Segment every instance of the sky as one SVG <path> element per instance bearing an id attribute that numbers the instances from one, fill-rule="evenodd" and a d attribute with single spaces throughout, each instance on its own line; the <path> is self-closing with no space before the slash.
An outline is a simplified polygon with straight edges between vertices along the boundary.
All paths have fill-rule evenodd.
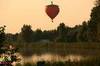
<path id="1" fill-rule="evenodd" d="M 0 0 L 0 26 L 4 25 L 8 26 L 6 28 L 6 32 L 9 33 L 15 33 L 20 32 L 23 25 L 26 24 L 31 25 L 33 30 L 39 29 L 44 30 L 49 30 L 56 29 L 59 24 L 63 22 L 67 26 L 73 27 L 73 26 L 77 25 L 82 24 L 83 21 L 85 21 L 89 20 L 91 11 L 92 7 L 93 9 L 94 4 L 94 0 L 53 0 L 54 4 L 58 5 L 60 9 L 60 11 L 56 18 L 54 19 L 54 23 L 52 23 L 50 18 L 46 15 L 45 11 L 46 5 L 49 5 L 51 0 Z"/>

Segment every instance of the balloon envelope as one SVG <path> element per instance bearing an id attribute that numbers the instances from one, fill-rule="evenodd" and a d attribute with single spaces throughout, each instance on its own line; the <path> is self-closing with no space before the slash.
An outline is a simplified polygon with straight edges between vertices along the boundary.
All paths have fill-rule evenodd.
<path id="1" fill-rule="evenodd" d="M 52 4 L 51 5 L 47 5 L 46 8 L 46 12 L 49 17 L 53 20 L 58 14 L 60 10 L 59 7 L 59 6 Z"/>

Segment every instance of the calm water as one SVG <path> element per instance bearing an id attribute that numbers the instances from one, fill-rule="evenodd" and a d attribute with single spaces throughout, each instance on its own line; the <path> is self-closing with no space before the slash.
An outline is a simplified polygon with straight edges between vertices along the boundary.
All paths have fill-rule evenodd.
<path id="1" fill-rule="evenodd" d="M 59 61 L 63 62 L 67 61 L 74 62 L 79 62 L 79 61 L 87 59 L 89 57 L 86 57 L 78 55 L 72 55 L 72 54 L 64 56 L 54 54 L 46 53 L 47 54 L 43 54 L 39 55 L 35 54 L 33 56 L 29 57 L 25 57 L 20 54 L 17 55 L 22 59 L 20 63 L 22 64 L 27 63 L 27 62 L 36 64 L 38 61 L 44 61 L 52 63 L 53 62 L 59 62 Z"/>

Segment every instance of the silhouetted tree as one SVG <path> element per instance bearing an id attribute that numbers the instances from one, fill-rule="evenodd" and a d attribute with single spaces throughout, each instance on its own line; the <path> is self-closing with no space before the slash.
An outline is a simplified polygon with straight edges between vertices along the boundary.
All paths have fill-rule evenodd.
<path id="1" fill-rule="evenodd" d="M 69 28 L 67 35 L 67 42 L 77 42 L 79 37 L 78 38 L 79 28 L 80 27 L 76 26 L 72 28 Z"/>
<path id="2" fill-rule="evenodd" d="M 6 26 L 2 26 L 4 27 L 0 27 L 0 43 L 2 43 L 5 39 L 5 31 L 4 33 L 5 29 Z"/>
<path id="3" fill-rule="evenodd" d="M 19 34 L 18 33 L 14 34 L 10 33 L 8 33 L 4 36 L 6 37 L 6 42 L 10 43 L 13 42 L 17 42 L 17 39 Z"/>
<path id="4" fill-rule="evenodd" d="M 100 24 L 100 0 L 97 0 L 97 5 L 94 7 L 93 8 L 91 14 L 91 18 L 88 24 L 89 28 L 89 33 L 91 41 L 98 41 L 98 26 L 100 26 L 100 25 L 97 24 Z"/>
<path id="5" fill-rule="evenodd" d="M 45 40 L 55 41 L 55 39 L 58 35 L 56 30 L 47 30 L 49 31 L 45 30 L 44 30 L 42 34 L 43 37 L 41 38 Z"/>
<path id="6" fill-rule="evenodd" d="M 85 20 L 82 24 L 82 26 L 80 32 L 80 40 L 82 41 L 86 41 L 84 42 L 88 41 L 88 26 L 86 21 Z"/>
<path id="7" fill-rule="evenodd" d="M 40 41 L 42 38 L 42 30 L 41 29 L 37 29 L 34 33 L 34 41 Z"/>
<path id="8" fill-rule="evenodd" d="M 33 32 L 30 25 L 23 25 L 23 27 L 21 29 L 21 34 L 20 32 L 22 40 L 25 42 L 32 42 L 33 38 Z"/>
<path id="9" fill-rule="evenodd" d="M 1 48 L 3 45 L 4 40 L 5 42 L 5 31 L 4 33 L 5 29 L 6 26 L 2 26 L 4 27 L 0 27 L 0 53 L 4 52 L 3 51 Z"/>
<path id="10" fill-rule="evenodd" d="M 64 42 L 66 41 L 67 30 L 65 24 L 64 23 L 60 23 L 60 24 L 57 28 L 58 35 L 57 40 L 57 41 Z"/>

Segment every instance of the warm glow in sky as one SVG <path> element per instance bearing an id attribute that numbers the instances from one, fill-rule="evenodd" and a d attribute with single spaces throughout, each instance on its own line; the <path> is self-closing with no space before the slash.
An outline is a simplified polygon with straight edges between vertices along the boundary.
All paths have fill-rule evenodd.
<path id="1" fill-rule="evenodd" d="M 32 25 L 32 29 L 34 30 L 38 28 L 43 30 L 47 30 L 54 29 L 60 24 L 58 23 L 64 22 L 66 25 L 71 26 L 75 26 L 76 24 L 80 24 L 85 20 L 89 20 L 92 7 L 94 6 L 94 0 L 53 0 L 55 5 L 56 4 L 59 5 L 60 9 L 60 13 L 58 15 L 54 20 L 54 23 L 51 22 L 50 18 L 46 15 L 45 10 L 45 6 L 49 4 L 50 4 L 50 0 L 0 0 L 0 27 L 1 25 L 5 25 L 7 26 L 6 28 L 6 32 L 14 33 L 19 32 L 20 32 L 20 30 L 23 25 L 24 24 L 28 24 Z"/>

